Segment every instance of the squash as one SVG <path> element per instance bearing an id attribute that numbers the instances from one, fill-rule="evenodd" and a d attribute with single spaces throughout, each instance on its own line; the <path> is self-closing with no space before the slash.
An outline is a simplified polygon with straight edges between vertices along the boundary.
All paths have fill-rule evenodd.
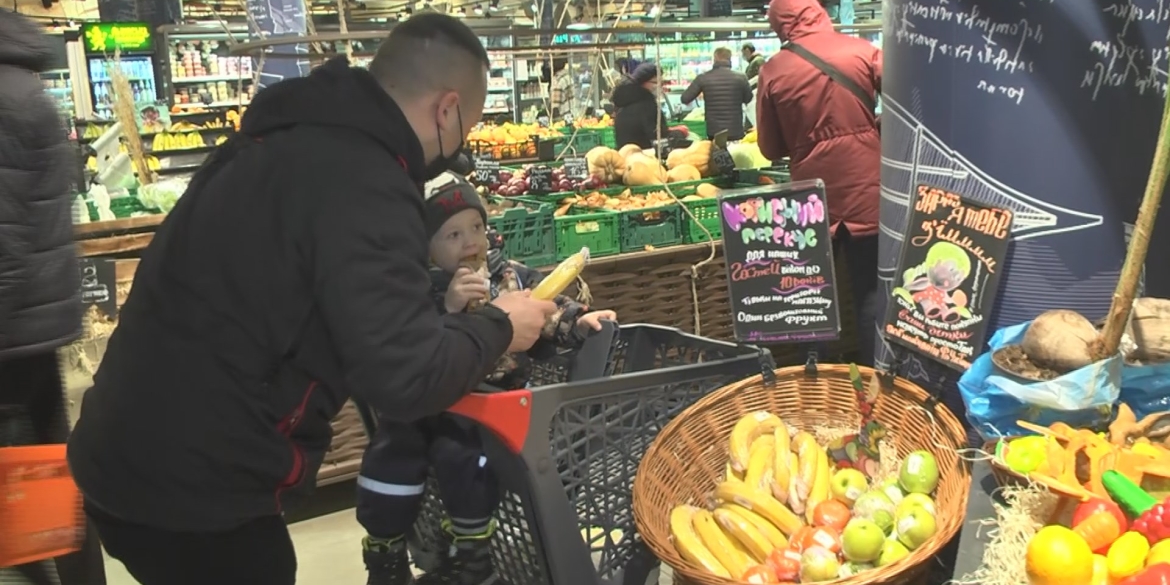
<path id="1" fill-rule="evenodd" d="M 603 146 L 599 146 L 590 150 L 586 155 L 586 159 L 590 174 L 599 178 L 607 184 L 620 182 L 625 171 L 625 161 L 623 156 L 613 149 Z"/>
<path id="2" fill-rule="evenodd" d="M 628 157 L 635 154 L 643 154 L 643 149 L 635 144 L 626 144 L 619 149 L 618 152 L 624 158 Z"/>
<path id="3" fill-rule="evenodd" d="M 704 178 L 709 175 L 709 160 L 711 155 L 712 143 L 709 141 L 699 141 L 684 149 L 671 151 L 667 158 L 667 168 L 672 169 L 684 164 L 694 166 Z"/>
<path id="4" fill-rule="evenodd" d="M 698 180 L 702 178 L 699 170 L 692 165 L 686 164 L 680 164 L 670 169 L 667 174 L 667 182 L 681 182 Z"/>
<path id="5" fill-rule="evenodd" d="M 696 186 L 696 195 L 702 198 L 716 198 L 720 193 L 720 189 L 712 184 L 706 183 Z"/>
<path id="6" fill-rule="evenodd" d="M 658 185 L 664 184 L 666 180 L 666 170 L 654 159 L 640 154 L 627 158 L 624 176 L 625 184 L 631 186 Z"/>

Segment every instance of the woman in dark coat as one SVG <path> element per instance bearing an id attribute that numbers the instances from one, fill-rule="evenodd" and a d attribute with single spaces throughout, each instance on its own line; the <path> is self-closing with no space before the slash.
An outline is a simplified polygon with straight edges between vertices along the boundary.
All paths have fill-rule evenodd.
<path id="1" fill-rule="evenodd" d="M 620 84 L 614 91 L 612 99 L 615 111 L 614 120 L 614 132 L 616 145 L 620 147 L 629 144 L 634 144 L 644 149 L 651 148 L 661 130 L 661 138 L 667 138 L 670 131 L 656 99 L 657 88 L 659 81 L 658 69 L 654 63 L 643 63 L 636 68 L 630 81 Z"/>
<path id="2" fill-rule="evenodd" d="M 0 446 L 65 443 L 70 429 L 56 350 L 77 338 L 81 332 L 80 282 L 72 231 L 70 176 L 75 175 L 70 164 L 71 152 L 56 108 L 34 74 L 47 68 L 53 56 L 42 30 L 22 17 L 0 8 L 0 248 Z M 96 585 L 105 583 L 102 556 L 93 530 L 81 552 L 56 559 L 58 579 L 51 578 L 47 562 L 20 566 L 15 569 L 35 583 L 60 583 L 64 585 Z"/>

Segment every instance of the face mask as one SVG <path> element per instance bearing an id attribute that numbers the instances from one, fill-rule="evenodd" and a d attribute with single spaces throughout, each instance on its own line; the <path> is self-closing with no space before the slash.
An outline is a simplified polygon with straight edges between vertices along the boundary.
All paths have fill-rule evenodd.
<path id="1" fill-rule="evenodd" d="M 425 170 L 425 175 L 429 181 L 449 170 L 462 176 L 470 173 L 473 169 L 470 153 L 463 142 L 465 134 L 461 117 L 461 110 L 457 105 L 457 119 L 459 126 L 459 143 L 450 155 L 444 154 L 441 128 L 436 122 L 436 127 L 439 144 L 439 156 L 428 164 Z"/>

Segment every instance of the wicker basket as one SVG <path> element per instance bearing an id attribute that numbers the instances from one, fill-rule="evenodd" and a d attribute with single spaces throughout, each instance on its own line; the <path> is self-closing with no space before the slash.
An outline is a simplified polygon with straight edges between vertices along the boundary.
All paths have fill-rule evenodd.
<path id="1" fill-rule="evenodd" d="M 690 584 L 721 585 L 735 582 L 717 577 L 683 560 L 673 545 L 669 525 L 670 509 L 681 503 L 703 504 L 724 473 L 727 458 L 726 441 L 733 426 L 744 414 L 765 409 L 804 429 L 819 424 L 839 425 L 847 421 L 859 422 L 856 399 L 846 365 L 821 365 L 815 374 L 806 374 L 804 366 L 776 370 L 776 383 L 767 387 L 759 375 L 718 389 L 687 409 L 662 430 L 642 459 L 633 488 L 633 506 L 638 532 L 652 551 Z M 938 533 L 904 560 L 835 583 L 851 585 L 866 583 L 904 585 L 917 582 L 928 569 L 928 561 L 961 529 L 972 476 L 956 450 L 966 447 L 966 434 L 957 418 L 940 404 L 926 408 L 928 394 L 916 385 L 901 378 L 895 380 L 890 391 L 881 393 L 874 411 L 877 419 L 893 432 L 894 445 L 900 456 L 921 448 L 933 452 L 939 464 L 940 481 L 936 496 Z M 874 371 L 864 366 L 860 371 L 867 380 Z"/>

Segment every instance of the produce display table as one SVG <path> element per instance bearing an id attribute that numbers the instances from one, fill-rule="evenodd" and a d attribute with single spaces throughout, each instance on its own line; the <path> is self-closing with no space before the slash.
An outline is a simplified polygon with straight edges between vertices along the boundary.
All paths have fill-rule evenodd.
<path id="1" fill-rule="evenodd" d="M 982 566 L 985 546 L 990 542 L 990 534 L 994 527 L 981 525 L 983 520 L 996 518 L 993 506 L 993 494 L 998 486 L 992 472 L 990 464 L 985 460 L 973 463 L 971 472 L 972 484 L 969 494 L 966 516 L 960 535 L 959 546 L 954 568 L 954 578 L 961 581 L 965 575 L 973 573 Z"/>

